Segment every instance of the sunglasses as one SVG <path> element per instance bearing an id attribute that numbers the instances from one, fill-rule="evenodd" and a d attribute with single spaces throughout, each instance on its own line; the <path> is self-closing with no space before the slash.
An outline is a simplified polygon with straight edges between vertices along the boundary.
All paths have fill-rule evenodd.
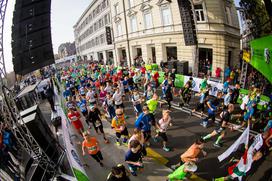
<path id="1" fill-rule="evenodd" d="M 117 116 L 122 116 L 124 114 L 117 114 Z"/>

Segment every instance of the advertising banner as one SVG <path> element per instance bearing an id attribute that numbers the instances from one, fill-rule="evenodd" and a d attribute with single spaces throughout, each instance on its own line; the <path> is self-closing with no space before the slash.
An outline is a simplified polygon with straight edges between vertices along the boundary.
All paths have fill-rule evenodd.
<path id="1" fill-rule="evenodd" d="M 222 90 L 223 88 L 223 84 L 221 83 L 216 82 L 212 81 L 208 81 L 206 82 L 212 86 L 210 87 L 212 87 L 210 92 L 209 93 L 210 95 L 215 96 L 216 96 L 219 90 L 223 91 Z M 193 91 L 198 92 L 200 92 L 200 86 L 203 80 L 204 79 L 199 78 L 195 78 L 194 76 L 193 80 L 193 84 L 192 85 Z M 184 84 L 188 81 L 189 81 L 190 76 L 189 78 L 189 76 L 184 76 Z"/>
<path id="2" fill-rule="evenodd" d="M 63 139 L 65 146 L 68 160 L 74 174 L 74 175 L 78 181 L 89 181 L 89 180 L 85 171 L 83 165 L 80 160 L 77 152 L 70 137 L 70 134 L 69 123 L 62 109 L 60 108 L 58 108 L 58 114 L 61 116 L 62 120 Z"/>
<path id="3" fill-rule="evenodd" d="M 268 79 L 271 84 L 272 82 L 272 78 L 271 74 L 272 70 L 272 64 L 271 60 L 272 50 L 272 35 L 264 37 L 252 41 L 250 42 L 251 50 L 251 59 L 250 64 L 256 69 L 260 72 Z"/>
<path id="4" fill-rule="evenodd" d="M 184 82 L 184 75 L 176 74 L 175 82 L 174 83 L 175 87 L 181 88 L 182 86 L 183 88 Z"/>
<path id="5" fill-rule="evenodd" d="M 245 50 L 243 50 L 243 54 L 242 59 L 248 63 L 250 62 L 250 52 Z"/>

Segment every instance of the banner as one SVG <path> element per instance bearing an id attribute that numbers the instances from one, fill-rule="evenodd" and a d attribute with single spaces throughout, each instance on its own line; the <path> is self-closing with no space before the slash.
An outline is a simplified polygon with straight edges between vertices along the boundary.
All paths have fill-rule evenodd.
<path id="1" fill-rule="evenodd" d="M 250 52 L 245 50 L 243 50 L 242 59 L 248 63 L 250 62 Z"/>
<path id="2" fill-rule="evenodd" d="M 219 90 L 221 90 L 221 92 L 223 88 L 223 84 L 221 83 L 216 82 L 212 81 L 209 81 L 208 79 L 207 83 L 211 85 L 211 89 L 209 93 L 209 95 L 216 96 Z M 200 92 L 200 86 L 202 82 L 205 79 L 197 78 L 193 77 L 193 81 L 192 86 L 193 91 L 198 92 Z M 189 81 L 190 76 L 184 76 L 184 82 L 185 84 L 188 80 Z"/>
<path id="3" fill-rule="evenodd" d="M 272 78 L 271 74 L 272 70 L 272 64 L 271 60 L 272 50 L 272 35 L 271 35 L 257 39 L 254 40 L 250 42 L 251 50 L 251 59 L 250 64 L 256 69 L 260 72 L 268 79 L 271 84 L 272 82 Z"/>
<path id="4" fill-rule="evenodd" d="M 245 151 L 244 155 L 240 160 L 237 165 L 235 169 L 234 167 L 233 173 L 231 176 L 234 178 L 239 178 L 239 180 L 242 180 L 242 176 L 246 175 L 246 174 L 251 168 L 253 161 L 254 163 L 253 157 L 255 153 L 255 152 L 259 150 L 263 144 L 263 141 L 262 136 L 263 135 L 259 134 L 255 136 L 254 141 L 251 145 L 248 150 Z"/>
<path id="5" fill-rule="evenodd" d="M 228 148 L 225 152 L 218 156 L 219 162 L 220 162 L 226 158 L 232 153 L 236 151 L 241 144 L 243 144 L 248 145 L 249 137 L 249 127 L 248 125 L 247 129 L 245 129 L 241 136 Z"/>
<path id="6" fill-rule="evenodd" d="M 183 88 L 184 82 L 184 76 L 180 74 L 176 74 L 175 81 L 174 83 L 175 87 L 181 88 L 182 86 Z"/>
<path id="7" fill-rule="evenodd" d="M 63 139 L 65 146 L 68 160 L 74 174 L 74 175 L 78 181 L 89 181 L 88 177 L 83 167 L 83 165 L 80 160 L 77 152 L 70 137 L 70 134 L 69 123 L 66 116 L 63 111 L 59 106 L 58 109 L 58 115 L 60 115 L 62 119 L 62 123 Z"/>

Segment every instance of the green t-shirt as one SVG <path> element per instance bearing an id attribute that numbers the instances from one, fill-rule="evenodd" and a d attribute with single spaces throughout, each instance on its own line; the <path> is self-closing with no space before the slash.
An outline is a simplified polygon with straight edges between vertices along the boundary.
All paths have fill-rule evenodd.
<path id="1" fill-rule="evenodd" d="M 151 99 L 146 102 L 146 103 L 150 113 L 154 113 L 154 112 L 157 108 L 158 102 L 159 101 Z"/>
<path id="2" fill-rule="evenodd" d="M 185 172 L 184 171 L 184 164 L 182 165 L 178 168 L 172 173 L 168 175 L 168 177 L 169 181 L 181 180 L 185 179 L 187 173 Z"/>
<path id="3" fill-rule="evenodd" d="M 203 80 L 200 86 L 200 88 L 201 90 L 206 89 L 207 85 L 207 80 Z"/>

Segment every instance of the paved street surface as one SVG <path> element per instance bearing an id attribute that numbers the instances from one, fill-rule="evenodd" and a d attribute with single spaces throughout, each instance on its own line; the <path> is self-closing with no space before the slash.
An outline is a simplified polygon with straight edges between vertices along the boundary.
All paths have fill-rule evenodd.
<path id="1" fill-rule="evenodd" d="M 211 132 L 214 128 L 204 128 L 199 125 L 201 118 L 195 116 L 191 116 L 186 112 L 180 108 L 173 106 L 171 115 L 173 122 L 173 126 L 169 129 L 167 133 L 169 140 L 169 146 L 172 150 L 169 152 L 165 152 L 162 148 L 162 142 L 156 143 L 151 139 L 151 144 L 148 149 L 148 157 L 154 158 L 144 162 L 145 169 L 144 169 L 143 173 L 139 173 L 137 177 L 130 176 L 132 180 L 152 180 L 165 181 L 167 176 L 171 171 L 170 166 L 179 162 L 179 157 L 194 141 L 196 139 Z M 85 167 L 90 180 L 105 180 L 112 166 L 121 163 L 125 164 L 124 161 L 124 156 L 127 149 L 126 146 L 119 146 L 115 145 L 115 132 L 112 130 L 108 121 L 103 121 L 104 129 L 110 140 L 110 144 L 104 144 L 102 137 L 102 135 L 95 135 L 93 128 L 91 131 L 92 135 L 96 136 L 100 142 L 102 154 L 103 154 L 105 167 L 101 168 L 90 156 L 82 156 L 81 151 L 81 145 L 78 144 L 77 149 L 82 161 L 90 166 Z M 241 133 L 237 131 L 232 132 L 228 131 L 226 136 L 223 140 L 224 144 L 222 148 L 217 148 L 213 146 L 215 139 L 214 137 L 205 144 L 205 149 L 208 153 L 208 157 L 201 157 L 198 163 L 198 171 L 192 176 L 190 180 L 211 180 L 215 177 L 219 177 L 227 175 L 227 167 L 229 166 L 228 162 L 232 157 L 232 156 L 220 163 L 216 157 L 223 152 L 237 139 Z M 268 181 L 271 176 L 272 166 L 271 162 L 272 158 L 271 154 L 265 159 L 261 160 L 254 164 L 253 168 L 247 175 L 246 180 L 254 181 L 261 180 Z M 127 122 L 130 133 L 132 133 L 132 129 L 134 128 L 135 116 L 132 105 L 126 98 L 125 105 L 125 113 L 128 117 Z M 161 116 L 161 108 L 159 108 L 156 115 L 157 121 Z M 78 136 L 74 140 L 74 142 L 82 141 L 82 137 Z M 175 99 L 173 104 L 177 104 L 177 99 Z M 189 107 L 193 108 L 194 103 Z M 196 98 L 191 102 L 196 102 Z M 87 128 L 85 123 L 85 128 Z"/>

